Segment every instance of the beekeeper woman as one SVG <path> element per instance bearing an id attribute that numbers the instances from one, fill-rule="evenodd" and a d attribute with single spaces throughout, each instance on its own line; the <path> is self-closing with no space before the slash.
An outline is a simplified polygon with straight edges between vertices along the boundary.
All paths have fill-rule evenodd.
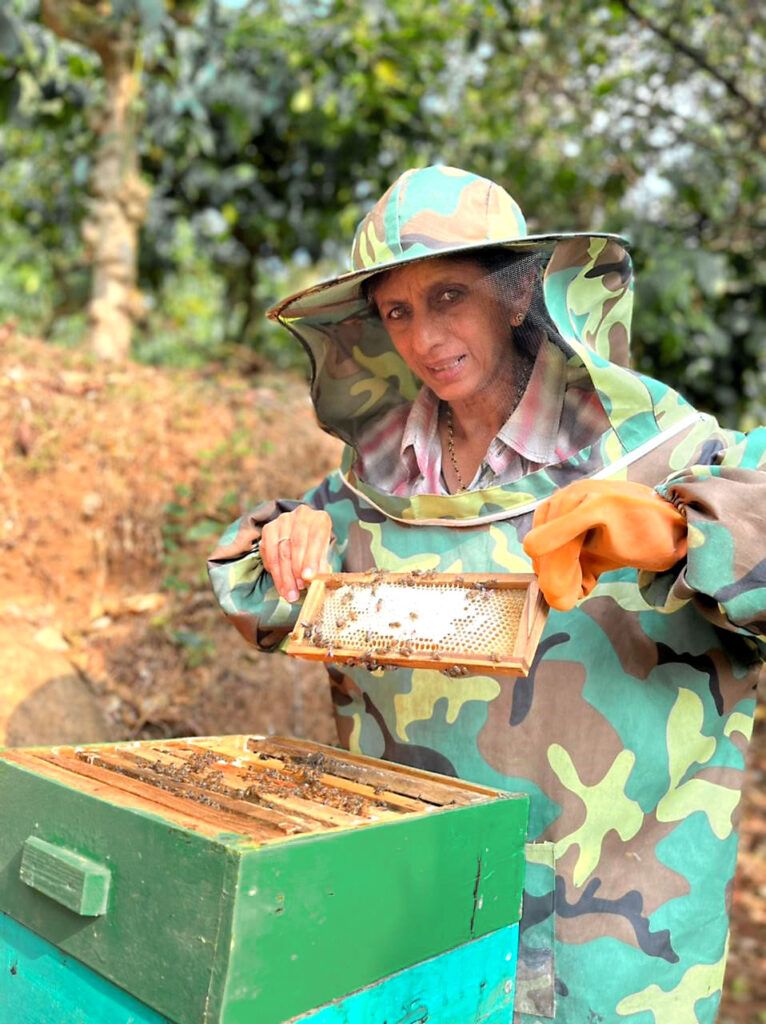
<path id="1" fill-rule="evenodd" d="M 343 466 L 298 502 L 269 501 L 230 527 L 210 560 L 211 578 L 221 606 L 247 640 L 265 649 L 277 648 L 296 619 L 305 582 L 326 565 L 345 570 L 528 571 L 531 559 L 552 609 L 529 678 L 474 676 L 455 679 L 427 670 L 370 671 L 363 666 L 330 668 L 340 744 L 355 750 L 531 795 L 531 813 L 515 1021 L 712 1023 L 720 996 L 728 926 L 726 893 L 735 866 L 737 809 L 764 645 L 766 586 L 764 534 L 766 430 L 744 435 L 722 429 L 666 386 L 627 369 L 632 288 L 630 261 L 620 238 L 600 234 L 528 235 L 520 208 L 499 185 L 455 168 L 432 167 L 403 173 L 363 220 L 354 241 L 351 273 L 291 296 L 270 313 L 302 342 L 312 363 L 312 395 L 319 423 L 347 443 Z"/>

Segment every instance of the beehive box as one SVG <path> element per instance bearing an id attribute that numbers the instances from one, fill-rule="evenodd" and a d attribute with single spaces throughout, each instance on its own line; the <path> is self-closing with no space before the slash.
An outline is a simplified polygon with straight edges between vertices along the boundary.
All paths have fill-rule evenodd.
<path id="1" fill-rule="evenodd" d="M 528 799 L 297 740 L 240 736 L 2 752 L 0 759 L 0 911 L 121 988 L 169 1020 L 183 1024 L 279 1024 L 420 962 L 498 932 L 519 919 Z"/>

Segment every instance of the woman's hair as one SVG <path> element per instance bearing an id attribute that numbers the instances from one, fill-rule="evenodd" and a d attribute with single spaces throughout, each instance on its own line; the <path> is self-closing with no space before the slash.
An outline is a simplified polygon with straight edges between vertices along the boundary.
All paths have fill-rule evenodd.
<path id="1" fill-rule="evenodd" d="M 544 336 L 564 348 L 564 343 L 547 310 L 543 289 L 543 274 L 547 253 L 537 250 L 519 251 L 497 246 L 490 246 L 457 253 L 448 253 L 436 258 L 458 262 L 471 261 L 485 270 L 495 295 L 509 310 L 518 305 L 518 296 L 532 291 L 522 323 L 511 328 L 514 344 L 519 351 L 534 360 Z M 378 314 L 373 294 L 381 281 L 396 268 L 391 268 L 366 279 L 361 285 L 361 294 L 371 311 Z"/>

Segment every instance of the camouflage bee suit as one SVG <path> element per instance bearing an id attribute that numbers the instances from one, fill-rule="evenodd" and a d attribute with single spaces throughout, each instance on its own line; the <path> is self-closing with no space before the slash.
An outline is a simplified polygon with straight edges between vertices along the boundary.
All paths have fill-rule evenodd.
<path id="1" fill-rule="evenodd" d="M 716 1016 L 725 965 L 729 899 L 737 848 L 737 811 L 764 647 L 766 572 L 764 545 L 766 428 L 744 434 L 722 428 L 668 387 L 627 368 L 632 292 L 631 266 L 622 239 L 596 235 L 528 236 L 518 206 L 496 185 L 455 169 L 433 168 L 402 175 L 360 225 L 353 251 L 353 273 L 284 301 L 273 314 L 302 341 L 312 361 L 314 402 L 320 424 L 348 442 L 343 465 L 302 500 L 331 514 L 334 531 L 333 564 L 345 570 L 529 571 L 522 543 L 536 506 L 560 487 L 589 476 L 651 484 L 688 516 L 689 557 L 665 574 L 612 571 L 571 612 L 551 612 L 529 678 L 482 675 L 450 679 L 438 672 L 334 667 L 330 672 L 340 743 L 350 749 L 530 795 L 531 809 L 516 1011 L 517 1024 L 539 1021 L 651 1024 L 711 1024 Z M 391 496 L 354 473 L 354 445 L 367 425 L 416 393 L 417 384 L 359 293 L 359 283 L 374 269 L 489 243 L 536 250 L 545 257 L 545 302 L 564 342 L 570 379 L 589 378 L 610 419 L 610 430 L 564 461 L 529 473 L 511 484 L 450 495 Z M 278 597 L 257 553 L 260 525 L 293 505 L 271 501 L 231 526 L 210 561 L 211 580 L 223 609 L 247 640 L 267 650 L 278 647 L 300 611 Z M 511 217 L 518 223 L 515 238 L 507 236 Z"/>

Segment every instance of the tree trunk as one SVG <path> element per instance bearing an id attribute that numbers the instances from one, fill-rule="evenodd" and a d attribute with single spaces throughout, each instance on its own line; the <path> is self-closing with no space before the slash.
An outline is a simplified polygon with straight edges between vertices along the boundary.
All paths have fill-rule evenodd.
<path id="1" fill-rule="evenodd" d="M 130 109 L 136 90 L 135 75 L 123 52 L 116 49 L 102 56 L 107 93 L 104 117 L 99 133 L 99 146 L 91 182 L 92 196 L 88 216 L 83 226 L 83 236 L 92 256 L 93 278 L 91 299 L 88 310 L 90 330 L 89 341 L 92 349 L 99 358 L 120 360 L 128 357 L 134 324 L 143 313 L 143 301 L 137 286 L 137 258 L 139 229 L 145 218 L 149 190 L 139 177 L 135 127 Z"/>
<path id="2" fill-rule="evenodd" d="M 119 22 L 93 13 L 87 4 L 73 0 L 43 0 L 41 8 L 44 22 L 59 35 L 76 41 L 96 51 L 101 58 L 106 90 L 104 111 L 97 127 L 98 146 L 91 182 L 91 198 L 83 232 L 92 267 L 92 290 L 88 310 L 90 347 L 101 359 L 122 360 L 129 356 L 133 326 L 143 313 L 143 301 L 137 286 L 137 258 L 139 229 L 145 218 L 149 191 L 140 178 L 136 140 L 137 128 L 134 102 L 138 85 L 133 67 L 135 54 L 137 29 L 132 19 L 123 17 Z"/>

